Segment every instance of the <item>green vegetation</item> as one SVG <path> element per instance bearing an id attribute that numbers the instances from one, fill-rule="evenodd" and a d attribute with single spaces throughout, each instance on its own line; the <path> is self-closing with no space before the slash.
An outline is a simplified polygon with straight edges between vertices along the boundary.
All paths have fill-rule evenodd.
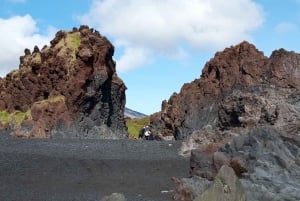
<path id="1" fill-rule="evenodd" d="M 126 125 L 131 138 L 135 138 L 137 139 L 139 135 L 139 131 L 145 126 L 149 125 L 150 121 L 150 117 L 148 115 L 147 117 L 139 119 L 126 119 Z"/>
<path id="2" fill-rule="evenodd" d="M 69 38 L 70 42 L 71 43 L 73 48 L 76 49 L 79 47 L 81 42 L 80 37 L 80 33 L 72 33 L 74 34 L 70 34 Z"/>
<path id="3" fill-rule="evenodd" d="M 3 125 L 11 124 L 13 127 L 18 128 L 21 126 L 22 122 L 26 119 L 32 119 L 31 112 L 31 110 L 29 110 L 25 112 L 17 111 L 15 111 L 11 113 L 10 113 L 6 111 L 0 111 L 0 124 Z"/>
<path id="4" fill-rule="evenodd" d="M 31 111 L 29 108 L 29 110 L 25 112 L 17 111 L 10 113 L 6 111 L 0 111 L 0 127 L 9 125 L 13 127 L 14 128 L 19 128 L 24 120 L 28 119 L 32 119 Z M 40 104 L 55 103 L 53 102 L 65 101 L 65 97 L 61 95 L 60 96 L 56 96 L 52 97 L 51 98 L 36 102 L 36 103 Z"/>
<path id="5" fill-rule="evenodd" d="M 41 104 L 53 103 L 57 102 L 62 101 L 64 102 L 65 100 L 65 96 L 61 95 L 57 96 L 54 96 L 47 99 L 36 102 L 36 103 Z"/>
<path id="6" fill-rule="evenodd" d="M 11 122 L 12 118 L 12 115 L 6 111 L 0 111 L 0 122 L 2 125 L 9 124 L 7 123 Z"/>
<path id="7" fill-rule="evenodd" d="M 31 110 L 27 110 L 29 111 L 23 112 L 17 111 L 13 113 L 13 118 L 16 126 L 19 127 L 20 127 L 23 121 L 27 119 L 32 119 L 31 112 Z"/>
<path id="8" fill-rule="evenodd" d="M 77 66 L 72 64 L 76 61 L 76 53 L 81 43 L 81 39 L 80 32 L 63 32 L 65 33 L 65 37 L 60 40 L 55 46 L 55 48 L 59 49 L 59 51 L 58 56 L 61 57 L 65 58 L 68 64 L 66 67 L 68 71 L 68 77 L 72 76 L 75 70 L 75 66 Z"/>
<path id="9" fill-rule="evenodd" d="M 80 45 L 81 41 L 80 34 L 80 32 L 69 33 L 67 31 L 65 37 L 58 42 L 55 47 L 58 48 L 70 48 L 74 50 L 77 50 Z"/>

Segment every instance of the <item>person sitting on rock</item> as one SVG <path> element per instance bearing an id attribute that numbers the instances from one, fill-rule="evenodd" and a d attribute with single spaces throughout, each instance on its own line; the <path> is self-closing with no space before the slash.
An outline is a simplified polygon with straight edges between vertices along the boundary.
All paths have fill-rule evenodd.
<path id="1" fill-rule="evenodd" d="M 145 139 L 148 140 L 150 140 L 151 136 L 152 135 L 150 130 L 149 129 L 145 131 L 144 136 L 145 134 Z M 152 138 L 153 138 L 153 137 L 152 136 Z"/>
<path id="2" fill-rule="evenodd" d="M 146 135 L 145 135 L 148 130 L 149 132 L 149 126 L 146 126 L 142 128 L 139 132 L 139 138 L 143 139 L 147 139 Z M 148 133 L 147 134 L 148 136 Z"/>
<path id="3" fill-rule="evenodd" d="M 153 140 L 153 135 L 151 131 L 150 130 L 149 126 L 146 126 L 142 128 L 139 132 L 139 138 L 149 140 Z"/>

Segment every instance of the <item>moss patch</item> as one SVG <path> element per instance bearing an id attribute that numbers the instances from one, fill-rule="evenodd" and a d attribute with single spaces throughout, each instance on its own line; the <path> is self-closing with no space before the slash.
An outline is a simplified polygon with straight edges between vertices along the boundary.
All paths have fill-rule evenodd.
<path id="1" fill-rule="evenodd" d="M 0 128 L 1 126 L 4 127 L 9 126 L 15 129 L 16 128 L 20 128 L 24 120 L 30 120 L 32 119 L 31 110 L 29 110 L 25 112 L 17 111 L 15 111 L 11 113 L 10 113 L 6 111 L 0 111 Z M 61 95 L 60 96 L 56 96 L 52 97 L 51 98 L 36 102 L 36 103 L 40 104 L 44 104 L 53 103 L 61 101 L 65 101 L 65 97 Z"/>
<path id="2" fill-rule="evenodd" d="M 17 111 L 15 111 L 11 113 L 9 113 L 6 111 L 0 111 L 0 124 L 3 126 L 8 125 L 8 124 L 14 128 L 19 128 L 23 122 L 24 120 L 28 119 L 32 119 L 31 112 L 31 110 L 29 110 L 25 112 Z"/>
<path id="3" fill-rule="evenodd" d="M 80 33 L 72 33 L 74 34 L 70 34 L 70 36 L 66 39 L 70 41 L 69 42 L 74 49 L 78 49 L 78 48 L 80 45 L 81 44 Z"/>
<path id="4" fill-rule="evenodd" d="M 58 102 L 62 101 L 65 102 L 65 96 L 60 95 L 58 96 L 54 96 L 47 99 L 36 102 L 38 104 L 45 104 Z"/>
<path id="5" fill-rule="evenodd" d="M 69 48 L 73 50 L 77 50 L 81 43 L 80 32 L 68 33 L 67 31 L 65 37 L 58 42 L 55 46 L 56 48 L 60 48 L 64 49 L 65 48 Z"/>
<path id="6" fill-rule="evenodd" d="M 5 125 L 9 123 L 10 121 L 11 123 L 12 117 L 11 113 L 9 113 L 6 111 L 0 111 L 0 123 L 3 125 Z"/>
<path id="7" fill-rule="evenodd" d="M 66 67 L 68 71 L 68 77 L 72 75 L 75 69 L 74 69 L 76 66 L 76 57 L 76 53 L 81 43 L 81 39 L 80 32 L 64 32 L 65 35 L 55 46 L 56 49 L 59 49 L 57 56 L 65 59 L 66 61 Z"/>
<path id="8" fill-rule="evenodd" d="M 139 119 L 126 119 L 126 125 L 128 129 L 129 134 L 131 138 L 135 138 L 137 139 L 139 135 L 139 131 L 145 126 L 149 125 L 150 121 L 150 117 L 148 115 L 147 117 Z"/>

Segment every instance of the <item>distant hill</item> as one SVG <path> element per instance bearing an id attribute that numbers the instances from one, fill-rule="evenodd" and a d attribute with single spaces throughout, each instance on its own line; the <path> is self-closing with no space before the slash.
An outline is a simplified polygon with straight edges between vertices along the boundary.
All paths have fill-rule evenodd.
<path id="1" fill-rule="evenodd" d="M 127 117 L 132 118 L 143 118 L 147 116 L 147 115 L 144 114 L 133 110 L 126 107 L 125 110 L 124 115 L 126 119 L 126 117 L 129 118 Z"/>

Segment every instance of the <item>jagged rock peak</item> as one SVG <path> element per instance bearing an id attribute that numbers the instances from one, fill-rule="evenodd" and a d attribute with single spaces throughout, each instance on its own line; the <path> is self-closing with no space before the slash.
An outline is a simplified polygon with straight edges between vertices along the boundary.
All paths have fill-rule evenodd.
<path id="1" fill-rule="evenodd" d="M 299 76 L 300 78 L 299 65 L 300 55 L 292 51 L 287 51 L 283 48 L 274 51 L 269 58 L 264 56 L 263 52 L 258 50 L 254 45 L 246 41 L 244 41 L 237 45 L 226 48 L 221 52 L 217 52 L 214 57 L 204 66 L 201 77 L 211 80 L 213 82 L 218 82 L 223 90 L 231 87 L 234 85 L 248 86 L 260 84 L 273 84 L 288 87 L 299 87 Z"/>
<path id="2" fill-rule="evenodd" d="M 260 82 L 260 78 L 264 70 L 264 66 L 267 64 L 267 59 L 261 51 L 257 50 L 255 46 L 245 41 L 237 45 L 227 48 L 224 51 L 216 53 L 214 58 L 212 59 L 204 66 L 201 77 L 210 85 L 214 87 L 220 89 L 216 91 L 217 94 L 223 91 L 231 89 L 234 85 L 238 86 L 247 86 L 254 85 Z"/>
<path id="3" fill-rule="evenodd" d="M 180 154 L 190 158 L 190 179 L 185 178 L 176 182 L 180 185 L 175 191 L 177 198 L 189 198 L 198 197 L 194 200 L 248 200 L 252 201 L 279 200 L 291 200 L 295 201 L 300 199 L 300 190 L 297 173 L 300 168 L 299 158 L 300 138 L 300 54 L 282 49 L 275 50 L 269 58 L 266 57 L 251 44 L 244 42 L 236 46 L 233 46 L 217 53 L 205 66 L 202 72 L 202 76 L 194 81 L 183 86 L 179 94 L 173 94 L 168 101 L 162 102 L 162 111 L 151 118 L 152 127 L 163 135 L 172 135 L 177 139 L 186 139 L 181 148 Z M 229 185 L 224 178 L 220 181 L 220 177 L 216 174 L 221 171 L 224 165 L 231 167 L 238 179 L 229 179 L 239 181 L 227 191 Z"/>
<path id="4" fill-rule="evenodd" d="M 71 31 L 58 31 L 51 43 L 50 47 L 44 46 L 41 50 L 36 46 L 31 54 L 29 48 L 24 50 L 25 55 L 20 57 L 20 62 L 19 69 L 11 72 L 5 78 L 0 81 L 1 96 L 0 97 L 0 111 L 4 111 L 13 118 L 15 113 L 28 114 L 20 123 L 12 128 L 9 122 L 5 121 L 0 122 L 1 128 L 9 128 L 15 131 L 19 136 L 40 137 L 68 136 L 71 137 L 112 138 L 125 137 L 127 133 L 124 119 L 125 99 L 125 94 L 126 86 L 116 73 L 115 63 L 112 58 L 114 51 L 113 45 L 97 31 L 86 26 L 80 26 L 80 28 L 75 28 Z M 41 131 L 37 134 L 36 130 Z"/>
<path id="5" fill-rule="evenodd" d="M 256 125 L 268 123 L 268 124 L 281 125 L 286 124 L 280 114 L 288 116 L 288 110 L 281 109 L 281 113 L 278 108 L 280 108 L 280 101 L 295 102 L 295 98 L 287 100 L 287 97 L 297 97 L 300 87 L 300 55 L 294 52 L 290 52 L 282 49 L 274 51 L 270 58 L 267 57 L 253 45 L 245 41 L 237 45 L 226 48 L 221 52 L 217 52 L 211 60 L 205 64 L 200 78 L 193 81 L 194 82 L 184 84 L 179 94 L 174 93 L 168 101 L 163 101 L 160 114 L 151 116 L 152 126 L 163 136 L 173 136 L 178 139 L 185 138 L 190 135 L 195 131 L 204 128 L 207 124 L 211 125 L 213 129 L 229 129 L 233 128 L 244 129 L 248 129 Z M 292 127 L 297 130 L 297 122 L 300 120 L 295 120 Z M 254 110 L 258 112 L 256 115 L 253 114 Z"/>

